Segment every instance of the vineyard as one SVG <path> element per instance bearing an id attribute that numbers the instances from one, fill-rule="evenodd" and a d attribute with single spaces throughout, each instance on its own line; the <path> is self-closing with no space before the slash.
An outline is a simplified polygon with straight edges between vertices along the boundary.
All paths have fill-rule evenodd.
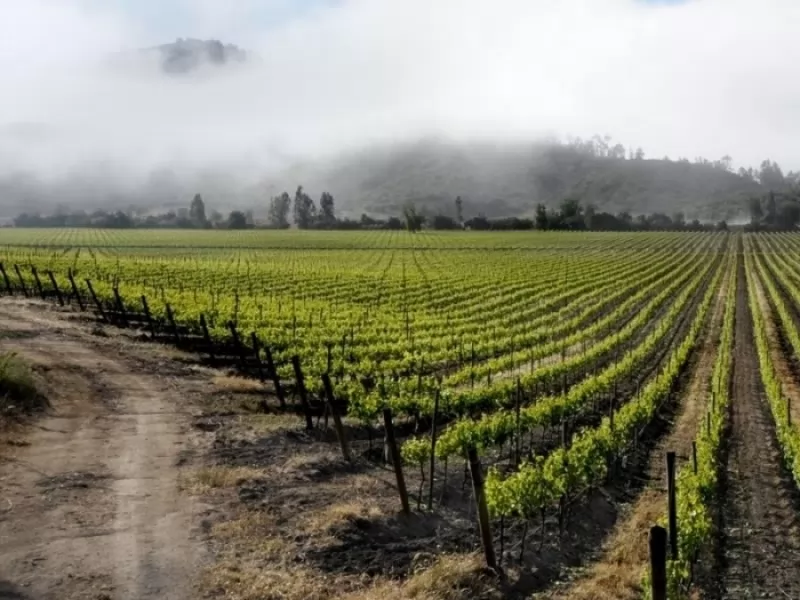
<path id="1" fill-rule="evenodd" d="M 0 230 L 0 294 L 44 299 L 109 325 L 138 329 L 141 339 L 177 345 L 207 364 L 262 381 L 269 390 L 259 410 L 293 417 L 297 430 L 336 449 L 341 461 L 388 478 L 399 514 L 436 516 L 440 545 L 414 549 L 434 555 L 478 552 L 508 597 L 587 598 L 800 597 L 800 236 L 789 233 L 417 233 L 397 232 L 8 230 Z"/>

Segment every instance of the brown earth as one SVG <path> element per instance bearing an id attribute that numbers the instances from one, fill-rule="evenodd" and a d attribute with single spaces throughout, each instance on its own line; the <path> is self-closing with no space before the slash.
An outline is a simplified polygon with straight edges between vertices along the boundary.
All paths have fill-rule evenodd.
<path id="1" fill-rule="evenodd" d="M 0 305 L 0 352 L 15 351 L 32 366 L 41 391 L 49 399 L 50 409 L 24 431 L 4 432 L 0 443 L 0 599 L 187 599 L 196 597 L 193 582 L 205 559 L 203 539 L 195 529 L 204 507 L 179 491 L 181 467 L 201 441 L 192 431 L 190 413 L 193 399 L 202 396 L 211 376 L 176 360 L 176 352 L 153 345 L 144 346 L 122 336 L 109 336 L 75 320 L 75 316 L 32 301 L 4 300 Z"/>
<path id="2" fill-rule="evenodd" d="M 739 261 L 731 423 L 728 441 L 728 456 L 722 479 L 721 560 L 719 586 L 711 595 L 726 598 L 800 598 L 800 581 L 797 576 L 800 565 L 800 521 L 797 510 L 797 490 L 782 465 L 782 455 L 774 435 L 774 426 L 760 376 L 747 293 L 743 259 L 740 254 Z"/>

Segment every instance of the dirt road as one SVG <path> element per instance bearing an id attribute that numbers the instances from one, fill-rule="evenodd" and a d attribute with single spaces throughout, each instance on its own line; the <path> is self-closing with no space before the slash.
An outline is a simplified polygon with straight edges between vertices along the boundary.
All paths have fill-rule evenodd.
<path id="1" fill-rule="evenodd" d="M 192 397 L 203 392 L 204 376 L 188 365 L 171 359 L 168 350 L 122 338 L 98 336 L 66 314 L 32 303 L 5 300 L 0 303 L 0 351 L 13 350 L 30 361 L 53 407 L 21 438 L 0 447 L 0 599 L 150 599 L 179 600 L 193 598 L 193 579 L 204 561 L 203 545 L 195 528 L 201 506 L 179 491 L 180 465 L 198 441 L 189 424 Z"/>

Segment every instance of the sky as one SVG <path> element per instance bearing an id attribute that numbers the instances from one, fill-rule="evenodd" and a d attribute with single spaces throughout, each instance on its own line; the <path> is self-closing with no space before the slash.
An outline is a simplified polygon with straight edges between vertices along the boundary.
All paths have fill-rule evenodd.
<path id="1" fill-rule="evenodd" d="M 765 158 L 776 160 L 787 170 L 800 168 L 800 79 L 796 76 L 800 47 L 796 42 L 800 5 L 796 0 L 686 0 L 682 1 L 606 0 L 71 0 L 0 0 L 0 173 L 24 168 L 52 177 L 84 165 L 99 165 L 122 178 L 134 178 L 162 167 L 193 169 L 213 164 L 252 178 L 290 160 L 330 155 L 376 143 L 389 143 L 433 135 L 459 139 L 516 140 L 606 134 L 628 146 L 642 146 L 649 157 L 733 157 L 735 166 L 757 165 Z M 129 70 L 110 66 L 110 56 L 174 40 L 178 37 L 214 38 L 241 46 L 259 58 L 247 66 L 220 73 L 202 71 L 185 78 L 167 78 L 152 68 Z"/>

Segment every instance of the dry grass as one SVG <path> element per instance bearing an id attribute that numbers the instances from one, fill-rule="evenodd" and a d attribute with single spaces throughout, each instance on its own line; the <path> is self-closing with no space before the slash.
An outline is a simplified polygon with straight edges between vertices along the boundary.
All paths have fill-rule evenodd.
<path id="1" fill-rule="evenodd" d="M 474 554 L 459 555 L 443 555 L 428 569 L 420 571 L 404 582 L 385 581 L 366 589 L 344 596 L 343 600 L 458 600 L 476 598 L 503 598 L 502 594 L 491 577 L 483 571 L 481 558 Z"/>
<path id="2" fill-rule="evenodd" d="M 217 375 L 212 380 L 213 385 L 220 391 L 231 393 L 261 393 L 266 391 L 264 385 L 260 382 L 252 379 L 248 379 L 240 377 L 225 375 Z"/>
<path id="3" fill-rule="evenodd" d="M 236 520 L 215 526 L 212 533 L 217 540 L 224 543 L 224 557 L 215 565 L 205 571 L 200 584 L 203 590 L 233 600 L 261 600 L 270 599 L 293 600 L 330 600 L 342 598 L 349 600 L 454 600 L 468 598 L 503 598 L 501 594 L 482 570 L 482 562 L 476 554 L 442 556 L 429 568 L 418 572 L 404 582 L 360 577 L 331 575 L 307 567 L 295 561 L 298 549 L 294 542 L 281 536 L 273 517 L 263 512 L 247 512 Z M 339 521 L 369 511 L 364 506 L 343 504 L 324 512 L 328 521 L 319 520 L 316 524 L 322 528 Z"/>
<path id="4" fill-rule="evenodd" d="M 595 600 L 610 599 L 618 600 L 640 598 L 642 577 L 649 559 L 647 538 L 649 529 L 665 512 L 664 492 L 651 489 L 643 493 L 629 517 L 623 520 L 610 540 L 603 558 L 589 569 L 585 576 L 580 579 L 563 594 L 555 597 L 573 600 Z"/>
<path id="5" fill-rule="evenodd" d="M 325 577 L 304 567 L 293 560 L 297 550 L 295 544 L 287 537 L 282 536 L 274 517 L 262 511 L 247 511 L 237 519 L 216 525 L 212 531 L 213 538 L 223 543 L 223 555 L 217 563 L 205 571 L 200 584 L 202 589 L 213 595 L 218 594 L 233 600 L 261 600 L 270 599 L 295 600 L 332 597 L 328 593 L 329 584 Z"/>
<path id="6" fill-rule="evenodd" d="M 181 489 L 196 494 L 206 493 L 214 489 L 231 488 L 243 481 L 257 478 L 263 476 L 263 470 L 247 467 L 210 466 L 198 469 L 184 477 L 181 482 Z"/>
<path id="7" fill-rule="evenodd" d="M 305 533 L 314 534 L 325 534 L 338 525 L 360 518 L 372 519 L 383 515 L 382 511 L 374 505 L 369 505 L 362 501 L 349 501 L 330 505 L 320 512 L 304 515 L 300 520 L 300 527 Z"/>
<path id="8" fill-rule="evenodd" d="M 242 424 L 246 426 L 252 432 L 256 434 L 264 434 L 287 430 L 295 430 L 303 426 L 300 416 L 295 415 L 281 414 L 252 414 L 243 419 Z"/>

